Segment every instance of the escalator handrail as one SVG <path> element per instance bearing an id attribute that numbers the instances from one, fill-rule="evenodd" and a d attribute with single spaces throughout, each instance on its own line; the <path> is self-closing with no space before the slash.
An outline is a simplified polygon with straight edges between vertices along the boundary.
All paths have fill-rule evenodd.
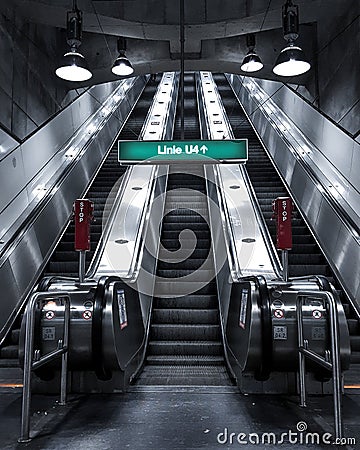
<path id="1" fill-rule="evenodd" d="M 103 312 L 105 305 L 106 298 L 105 297 L 106 290 L 110 283 L 116 281 L 121 281 L 120 277 L 112 276 L 110 277 L 106 276 L 102 276 L 98 281 L 94 296 L 92 324 L 92 354 L 94 369 L 96 374 L 99 379 L 105 381 L 111 379 L 111 372 L 104 366 L 103 349 L 103 333 L 102 328 L 103 316 Z"/>
<path id="2" fill-rule="evenodd" d="M 282 267 L 276 250 L 274 245 L 263 215 L 254 189 L 249 177 L 245 164 L 239 164 L 240 170 L 242 174 L 249 197 L 259 226 L 261 234 L 263 238 L 275 273 L 278 278 L 280 278 L 282 271 Z M 227 130 L 228 130 L 228 139 L 235 139 L 234 133 L 231 125 L 218 89 L 216 89 L 216 95 L 220 104 Z"/>
<path id="3" fill-rule="evenodd" d="M 260 369 L 256 374 L 256 378 L 259 380 L 264 381 L 268 379 L 272 368 L 273 341 L 272 330 L 271 301 L 267 285 L 266 280 L 261 274 L 257 276 L 253 276 L 241 277 L 237 282 L 252 282 L 255 284 L 259 294 L 259 298 L 258 305 L 260 310 L 260 314 L 262 327 L 262 336 L 261 340 L 262 344 L 262 356 Z"/>
<path id="4" fill-rule="evenodd" d="M 108 217 L 99 241 L 96 248 L 95 252 L 88 269 L 86 273 L 86 279 L 94 277 L 102 256 L 110 233 L 112 228 L 113 221 L 119 208 L 122 199 L 124 195 L 126 186 L 131 176 L 133 170 L 133 166 L 129 166 L 121 180 L 121 182 L 112 205 L 111 210 Z"/>
<path id="5" fill-rule="evenodd" d="M 331 206 L 334 210 L 340 221 L 342 222 L 349 232 L 360 243 L 360 228 L 358 224 L 350 217 L 346 210 L 342 207 L 340 203 L 335 201 L 335 199 L 327 192 L 327 188 L 318 178 L 316 174 L 310 165 L 306 161 L 301 158 L 297 158 L 297 162 L 303 167 L 313 185 L 315 186 L 322 185 L 322 196 L 329 202 Z M 241 103 L 238 95 L 235 91 L 232 85 L 231 81 L 228 80 L 230 86 L 234 94 L 240 105 Z M 292 147 L 292 145 L 284 135 L 281 138 L 288 148 Z M 290 188 L 287 183 L 282 174 L 280 177 L 290 192 Z M 306 223 L 312 231 L 312 228 L 302 213 L 302 215 Z M 248 114 L 244 111 L 250 123 L 252 124 L 248 115 Z M 258 133 L 256 133 L 260 140 L 262 142 L 261 138 L 259 137 Z M 301 207 L 297 209 L 301 212 Z M 266 148 L 264 144 L 262 144 L 264 148 Z M 298 203 L 295 201 L 293 202 L 296 204 Z M 269 158 L 272 160 L 272 157 Z M 227 76 L 228 74 L 224 75 Z"/>
<path id="6" fill-rule="evenodd" d="M 48 183 L 48 187 L 46 193 L 42 199 L 40 200 L 23 220 L 19 219 L 19 223 L 16 229 L 12 232 L 11 236 L 0 250 L 0 266 L 9 257 L 12 252 L 12 250 L 22 238 L 41 213 L 52 199 L 70 172 L 71 172 L 82 157 L 87 148 L 91 145 L 93 140 L 92 137 L 97 133 L 99 129 L 111 116 L 104 118 L 86 142 L 84 146 L 80 149 L 75 157 L 68 163 L 62 170 L 60 166 L 58 170 L 60 172 L 51 178 L 52 181 Z M 74 132 L 74 133 L 51 158 L 46 164 L 47 166 L 57 154 L 62 151 L 75 135 L 79 133 L 79 129 Z M 85 123 L 91 118 L 100 113 L 102 106 L 100 106 L 98 110 L 90 116 Z M 17 195 L 24 191 L 33 180 L 30 180 L 29 182 Z M 117 90 L 119 90 L 122 86 L 121 84 Z M 134 81 L 130 88 L 134 85 Z"/>
<path id="7" fill-rule="evenodd" d="M 139 274 L 142 261 L 142 256 L 144 251 L 145 239 L 149 222 L 148 217 L 154 198 L 155 193 L 155 189 L 159 171 L 158 166 L 153 166 L 153 170 L 147 188 L 146 198 L 142 210 L 136 234 L 134 249 L 129 270 L 126 276 L 121 275 L 123 279 L 131 280 L 131 282 L 135 282 Z M 113 205 L 99 243 L 89 269 L 86 276 L 90 278 L 94 277 L 102 256 L 112 228 L 113 221 L 120 207 L 125 191 L 133 170 L 133 166 L 130 166 L 126 173 L 119 188 Z M 157 98 L 161 93 L 161 85 L 166 73 L 164 73 L 163 77 L 157 88 L 154 100 L 149 109 L 145 120 L 139 135 L 139 141 L 143 140 L 145 134 L 153 118 L 153 112 Z M 169 132 L 171 133 L 173 128 L 174 118 L 170 113 L 172 103 L 171 99 L 167 105 L 167 119 L 162 130 L 161 139 L 166 139 Z M 177 90 L 179 75 L 175 74 L 172 88 L 170 94 L 170 99 L 177 98 Z"/>
<path id="8" fill-rule="evenodd" d="M 247 171 L 245 166 L 240 164 L 240 169 L 242 173 L 246 188 L 253 206 L 253 209 L 255 213 L 262 237 L 263 237 L 273 268 L 277 278 L 281 278 L 282 270 L 282 266 L 280 262 L 279 257 L 264 218 L 263 214 L 262 214 L 260 205 L 253 186 L 251 182 Z"/>
<path id="9" fill-rule="evenodd" d="M 216 182 L 219 201 L 219 206 L 222 211 L 223 225 L 223 229 L 227 231 L 227 235 L 226 240 L 228 244 L 228 257 L 232 276 L 234 281 L 242 276 L 241 269 L 238 261 L 234 233 L 233 228 L 231 224 L 229 212 L 226 199 L 224 193 L 224 188 L 221 175 L 216 165 L 213 166 Z M 258 225 L 266 247 L 276 277 L 280 278 L 282 270 L 278 255 L 276 251 L 268 229 L 261 211 L 260 206 L 244 165 L 240 164 L 239 166 L 253 209 L 256 219 Z M 234 139 L 233 131 L 223 103 L 217 88 L 213 90 L 217 98 L 217 101 L 222 113 L 222 118 L 226 132 L 227 139 Z M 197 94 L 204 110 L 205 108 L 204 94 L 202 85 L 200 75 L 197 75 Z M 205 110 L 204 113 L 204 120 L 206 127 L 207 138 L 211 137 L 210 121 Z M 215 86 L 217 85 L 210 74 L 210 76 Z"/>

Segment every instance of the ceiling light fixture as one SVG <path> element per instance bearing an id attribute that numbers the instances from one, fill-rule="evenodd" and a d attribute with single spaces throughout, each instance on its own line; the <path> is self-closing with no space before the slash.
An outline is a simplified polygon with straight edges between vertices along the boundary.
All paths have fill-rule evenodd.
<path id="1" fill-rule="evenodd" d="M 300 47 L 295 45 L 294 43 L 299 36 L 298 32 L 299 28 L 299 21 L 298 6 L 293 4 L 292 0 L 287 0 L 282 9 L 282 18 L 284 38 L 289 44 L 281 51 L 273 68 L 273 72 L 277 75 L 282 76 L 293 76 L 300 75 L 307 72 L 311 67 L 310 63 L 306 60 L 303 50 Z"/>
<path id="2" fill-rule="evenodd" d="M 241 66 L 241 70 L 247 72 L 254 72 L 258 71 L 263 68 L 263 64 L 260 58 L 257 54 L 255 50 L 255 35 L 253 34 L 248 34 L 246 37 L 247 46 L 249 50 L 247 54 L 244 58 Z"/>
<path id="3" fill-rule="evenodd" d="M 130 62 L 125 55 L 126 49 L 126 39 L 123 37 L 119 37 L 117 43 L 117 48 L 119 55 L 116 59 L 111 69 L 113 74 L 120 76 L 126 76 L 131 75 L 134 71 L 134 70 Z"/>
<path id="4" fill-rule="evenodd" d="M 78 50 L 78 49 L 81 44 L 82 30 L 82 12 L 77 7 L 76 0 L 73 0 L 73 10 L 67 12 L 67 42 L 70 47 L 70 51 L 65 54 L 60 65 L 55 72 L 58 77 L 68 81 L 72 81 L 76 82 L 85 81 L 91 78 L 92 74 L 87 65 L 85 58 Z"/>

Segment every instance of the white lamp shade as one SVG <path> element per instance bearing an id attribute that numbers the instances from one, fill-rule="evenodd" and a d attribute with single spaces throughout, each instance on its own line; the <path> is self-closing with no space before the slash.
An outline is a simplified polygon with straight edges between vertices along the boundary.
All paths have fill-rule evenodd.
<path id="1" fill-rule="evenodd" d="M 279 56 L 273 69 L 273 71 L 276 75 L 288 77 L 300 75 L 307 72 L 311 67 L 310 63 L 306 59 L 304 53 L 301 48 L 293 45 L 288 45 L 290 46 L 286 47 L 281 51 Z"/>
<path id="2" fill-rule="evenodd" d="M 124 56 L 119 56 L 115 61 L 111 70 L 115 75 L 122 76 L 126 76 L 131 75 L 134 71 L 134 70 L 129 60 Z"/>
<path id="3" fill-rule="evenodd" d="M 241 70 L 247 72 L 255 72 L 263 68 L 263 64 L 259 56 L 254 52 L 249 52 L 245 57 L 243 61 L 241 66 Z"/>
<path id="4" fill-rule="evenodd" d="M 69 52 L 64 55 L 62 63 L 56 70 L 55 72 L 58 77 L 63 79 L 69 81 L 77 82 L 89 80 L 92 76 L 92 74 L 88 68 L 86 62 L 85 58 L 79 53 L 75 52 Z"/>

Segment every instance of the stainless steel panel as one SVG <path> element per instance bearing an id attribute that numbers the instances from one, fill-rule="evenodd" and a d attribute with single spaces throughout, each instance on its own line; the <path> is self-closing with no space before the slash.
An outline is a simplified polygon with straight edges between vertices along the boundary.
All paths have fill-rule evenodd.
<path id="1" fill-rule="evenodd" d="M 327 158 L 342 174 L 346 178 L 350 180 L 350 175 L 354 141 L 339 130 L 328 120 L 324 119 L 323 132 L 319 142 L 317 144 L 321 151 Z M 355 177 L 353 181 L 355 187 L 360 188 L 360 177 Z"/>
<path id="2" fill-rule="evenodd" d="M 98 104 L 97 111 L 93 114 L 91 114 L 66 144 L 61 146 L 59 149 L 36 174 L 30 178 L 30 180 L 23 189 L 27 191 L 28 199 L 28 203 L 27 207 L 19 210 L 19 220 L 26 218 L 31 212 L 48 194 L 55 182 L 64 170 L 73 164 L 76 159 L 80 158 L 82 153 L 86 147 L 98 134 L 101 129 L 106 123 L 108 116 L 118 109 L 128 110 L 131 106 L 125 94 L 132 90 L 132 85 L 137 82 L 133 79 L 121 81 L 118 87 L 102 105 Z M 11 238 L 12 233 L 16 232 L 16 228 L 11 221 L 5 224 L 8 228 L 6 240 Z M 85 104 L 89 99 L 89 95 L 87 92 L 83 98 Z M 73 115 L 73 111 L 69 108 L 69 116 Z M 121 107 L 117 106 L 122 103 L 127 103 Z M 91 100 L 95 105 L 97 100 L 93 99 Z M 9 208 L 13 209 L 10 203 Z M 24 165 L 24 171 L 26 172 L 26 168 Z M 24 179 L 26 182 L 26 175 Z"/>
<path id="3" fill-rule="evenodd" d="M 337 195 L 327 186 L 316 181 L 314 174 L 309 173 L 302 157 L 293 150 L 282 133 L 273 127 L 273 123 L 264 109 L 258 105 L 258 109 L 250 118 L 256 130 L 262 139 L 281 176 L 285 181 L 298 207 L 315 236 L 346 293 L 360 313 L 359 290 L 360 252 L 360 239 L 356 231 L 351 228 L 340 215 L 338 211 L 339 203 Z M 238 85 L 240 81 L 234 78 L 235 88 L 239 93 L 241 102 L 248 114 L 253 110 L 254 98 L 249 88 L 239 90 Z M 356 142 L 350 147 L 343 140 L 347 153 L 343 158 L 350 158 L 352 163 L 351 174 L 352 178 L 358 177 L 358 171 L 354 170 L 354 147 L 358 147 Z M 360 203 L 357 192 L 353 189 L 351 194 L 343 194 L 352 201 L 352 206 L 359 209 Z M 313 127 L 312 138 L 316 133 L 316 126 L 321 123 L 312 110 Z M 339 135 L 333 130 L 332 135 L 338 146 L 338 152 L 341 152 L 341 145 L 338 136 L 343 134 L 339 129 Z M 360 214 L 352 212 L 356 224 L 360 223 Z M 324 180 L 321 175 L 322 167 L 318 167 L 319 179 Z M 295 107 L 296 111 L 291 111 L 292 116 L 302 110 Z M 339 174 L 340 179 L 345 174 Z M 346 168 L 349 162 L 345 162 Z M 322 146 L 321 151 L 325 152 Z M 332 151 L 336 151 L 334 147 Z"/>
<path id="4" fill-rule="evenodd" d="M 317 149 L 323 158 L 321 161 L 318 159 L 313 162 L 320 167 L 329 180 L 344 178 L 348 180 L 348 184 L 352 185 L 360 192 L 360 177 L 352 173 L 352 161 L 354 154 L 360 152 L 360 146 L 350 137 L 334 124 L 323 116 L 315 109 L 303 100 L 287 87 L 277 82 L 257 80 L 256 83 L 264 89 L 267 94 L 273 94 L 275 88 L 279 90 L 273 95 L 272 99 L 288 116 L 301 130 L 303 133 Z"/>
<path id="5" fill-rule="evenodd" d="M 256 203 L 254 194 L 251 189 L 246 173 L 245 165 L 226 164 L 213 167 L 215 175 L 219 198 L 218 204 L 222 211 L 222 222 L 224 231 L 227 235 L 227 246 L 230 259 L 229 264 L 234 281 L 243 276 L 263 273 L 269 280 L 276 277 L 272 264 L 276 257 L 272 258 L 268 255 L 275 252 L 272 246 L 268 245 L 270 239 L 262 222 L 262 215 L 257 214 L 258 205 Z M 222 138 L 227 139 L 233 138 L 233 132 L 230 125 L 215 83 L 210 72 L 200 72 L 197 78 L 197 90 L 201 110 L 200 119 L 205 126 L 201 133 L 205 138 L 216 139 Z M 239 185 L 239 190 L 233 190 L 230 186 Z M 255 239 L 250 243 L 244 242 L 244 239 Z M 215 122 L 213 113 L 217 114 Z"/>
<path id="6" fill-rule="evenodd" d="M 359 188 L 360 182 L 360 176 L 359 172 L 360 164 L 360 145 L 356 142 L 353 143 L 352 155 L 351 166 L 350 179 L 353 180 L 358 180 L 358 182 L 355 187 L 358 187 L 359 192 L 360 190 L 360 186 Z M 360 143 L 360 138 L 359 141 Z"/>
<path id="7" fill-rule="evenodd" d="M 0 129 L 0 162 L 6 155 L 6 154 L 10 152 L 14 149 L 19 145 L 19 142 L 14 139 L 4 131 L 5 130 Z"/>
<path id="8" fill-rule="evenodd" d="M 6 233 L 8 228 L 8 224 L 11 223 L 15 225 L 19 217 L 19 211 L 25 211 L 28 205 L 28 196 L 26 191 L 22 191 L 19 195 L 15 197 L 15 198 L 8 207 L 3 210 L 0 215 L 0 253 L 7 241 Z"/>
<path id="9" fill-rule="evenodd" d="M 0 166 L 1 191 L 0 202 L 0 211 L 2 211 L 20 191 L 19 186 L 22 187 L 24 186 L 25 173 L 22 156 L 21 147 L 18 147 L 10 154 L 1 161 Z M 5 224 L 1 225 L 5 227 Z"/>
<path id="10" fill-rule="evenodd" d="M 97 136 L 84 151 L 80 159 L 74 162 L 53 187 L 38 209 L 35 217 L 23 228 L 15 241 L 2 254 L 0 260 L 0 279 L 13 281 L 9 283 L 4 283 L 2 287 L 2 298 L 7 300 L 0 304 L 0 343 L 3 339 L 7 330 L 14 318 L 18 308 L 22 305 L 44 267 L 61 234 L 63 229 L 66 224 L 71 212 L 74 199 L 83 195 L 93 176 L 107 153 L 122 124 L 115 115 L 110 115 L 105 125 Z M 135 98 L 139 97 L 145 85 L 145 78 L 139 77 L 132 89 L 136 90 Z M 124 108 L 124 116 L 130 113 L 132 105 L 125 102 L 120 104 L 120 108 Z"/>
<path id="11" fill-rule="evenodd" d="M 138 256 L 136 252 L 136 245 L 142 222 L 151 193 L 153 179 L 155 175 L 155 166 L 139 166 L 130 167 L 131 174 L 127 180 L 126 186 L 120 186 L 123 190 L 119 203 L 113 206 L 117 209 L 111 224 L 111 230 L 104 246 L 101 259 L 96 273 L 96 277 L 115 275 L 125 278 L 132 278 L 136 262 L 133 257 Z M 142 190 L 135 189 L 140 187 Z M 121 245 L 120 240 L 124 241 Z"/>
<path id="12" fill-rule="evenodd" d="M 59 169 L 63 170 L 66 165 L 71 163 L 71 159 L 67 158 L 68 142 L 70 146 L 69 138 L 75 136 L 73 132 L 82 133 L 77 138 L 78 143 L 74 142 L 74 147 L 80 147 L 80 140 L 84 146 L 87 137 L 92 139 L 92 133 L 96 132 L 95 125 L 100 127 L 103 120 L 102 104 L 92 95 L 93 88 L 100 98 L 101 90 L 100 86 L 95 86 L 61 112 L 49 123 L 32 136 L 16 150 L 17 154 L 11 153 L 8 160 L 0 161 L 0 172 L 5 180 L 4 189 L 0 204 L 0 210 L 7 205 L 23 190 L 27 189 L 29 207 L 30 211 L 37 203 L 37 191 L 47 184 L 54 177 L 59 175 L 55 174 Z M 114 85 L 110 88 L 103 85 L 102 89 L 111 94 L 116 93 L 120 100 L 131 87 L 135 79 L 130 79 L 117 82 L 118 89 L 114 91 Z M 14 156 L 18 161 L 22 157 L 23 174 L 14 174 L 8 169 L 10 161 L 14 161 Z M 88 131 L 87 126 L 93 120 L 92 130 Z M 107 109 L 115 108 L 111 103 Z M 12 223 L 7 223 L 8 227 L 12 227 Z M 78 127 L 83 126 L 83 131 Z M 25 209 L 24 207 L 19 213 Z"/>

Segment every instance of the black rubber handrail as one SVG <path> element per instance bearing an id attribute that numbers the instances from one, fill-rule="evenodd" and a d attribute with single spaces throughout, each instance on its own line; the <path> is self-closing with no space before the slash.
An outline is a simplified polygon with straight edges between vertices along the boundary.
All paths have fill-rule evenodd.
<path id="1" fill-rule="evenodd" d="M 269 378 L 272 368 L 273 341 L 272 334 L 271 302 L 265 277 L 260 275 L 256 276 L 251 276 L 239 278 L 238 283 L 250 281 L 250 282 L 254 282 L 259 294 L 259 298 L 258 305 L 260 310 L 260 314 L 262 327 L 262 357 L 259 370 L 255 374 L 255 378 L 260 381 L 264 381 Z"/>
<path id="2" fill-rule="evenodd" d="M 103 325 L 103 312 L 106 302 L 105 294 L 109 284 L 115 281 L 122 281 L 118 276 L 104 276 L 99 279 L 95 292 L 93 308 L 92 331 L 92 356 L 94 368 L 96 375 L 100 380 L 105 381 L 110 380 L 113 374 L 104 366 L 102 329 Z"/>

